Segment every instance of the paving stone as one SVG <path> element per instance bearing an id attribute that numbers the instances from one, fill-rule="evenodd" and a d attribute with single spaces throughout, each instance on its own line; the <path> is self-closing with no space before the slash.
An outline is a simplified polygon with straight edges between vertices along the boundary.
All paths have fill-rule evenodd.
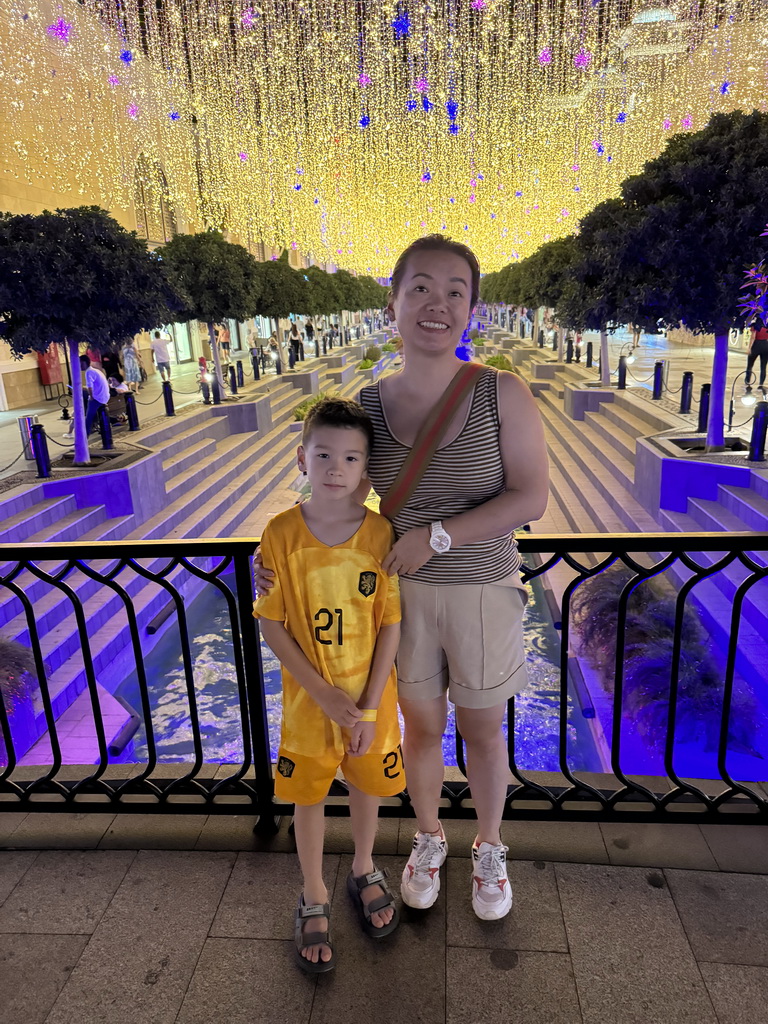
<path id="1" fill-rule="evenodd" d="M 563 864 L 555 868 L 573 968 L 585 1024 L 717 1024 L 705 988 L 662 872 L 642 868 Z"/>
<path id="2" fill-rule="evenodd" d="M 138 853 L 45 1024 L 137 1024 L 170 1024 L 175 1020 L 235 860 L 232 854 L 208 852 L 144 851 Z"/>
<path id="3" fill-rule="evenodd" d="M 88 940 L 86 935 L 21 935 L 4 935 L 0 944 L 0 990 L 2 1001 L 0 1016 L 3 1024 L 42 1024 L 76 964 Z"/>
<path id="4" fill-rule="evenodd" d="M 28 814 L 11 835 L 4 840 L 4 845 L 9 848 L 46 849 L 91 849 L 97 847 L 105 831 L 111 823 L 112 815 L 101 813 L 42 812 Z"/>
<path id="5" fill-rule="evenodd" d="M 699 965 L 719 1020 L 719 1024 L 741 1024 L 765 1020 L 768 1004 L 768 968 L 718 964 L 704 962 Z"/>
<path id="6" fill-rule="evenodd" d="M 324 850 L 328 853 L 354 853 L 354 848 L 349 816 L 327 816 L 326 821 Z M 400 822 L 398 818 L 387 817 L 380 819 L 374 849 L 374 855 L 395 855 L 398 851 L 398 842 Z"/>
<path id="7" fill-rule="evenodd" d="M 99 849 L 141 849 L 190 850 L 195 847 L 206 819 L 206 815 L 192 814 L 138 814 L 116 814 L 109 827 L 104 833 L 99 844 Z"/>
<path id="8" fill-rule="evenodd" d="M 429 912 L 417 912 L 401 907 L 402 920 L 399 929 L 378 942 L 364 934 L 346 891 L 346 877 L 351 869 L 352 857 L 344 856 L 341 861 L 337 885 L 334 894 L 333 938 L 339 961 L 337 969 L 318 981 L 310 1024 L 337 1024 L 348 1021 L 386 1022 L 403 1020 L 417 1024 L 445 1024 L 445 903 L 441 900 Z M 391 870 L 390 885 L 394 893 L 399 896 L 400 857 L 379 857 L 377 866 Z"/>
<path id="9" fill-rule="evenodd" d="M 3 811 L 0 814 L 0 844 L 6 845 L 4 841 L 18 828 L 27 816 L 27 812 Z"/>
<path id="10" fill-rule="evenodd" d="M 520 952 L 504 949 L 477 949 L 451 948 L 447 951 L 447 1024 L 548 1024 L 581 1024 L 582 1020 L 570 957 L 556 953 Z"/>
<path id="11" fill-rule="evenodd" d="M 540 861 L 508 862 L 508 871 L 514 895 L 513 909 L 503 920 L 491 922 L 482 921 L 474 914 L 471 904 L 471 860 L 450 857 L 442 873 L 447 897 L 448 917 L 447 946 L 494 948 L 539 951 L 568 952 L 568 948 L 553 866 Z"/>
<path id="12" fill-rule="evenodd" d="M 256 815 L 221 815 L 217 814 L 206 817 L 194 848 L 200 850 L 227 850 L 236 851 L 261 849 L 264 841 L 253 831 L 258 819 Z"/>
<path id="13" fill-rule="evenodd" d="M 210 930 L 211 936 L 235 938 L 293 939 L 293 914 L 303 884 L 298 858 L 295 854 L 275 853 L 239 853 Z M 324 858 L 324 875 L 329 893 L 333 893 L 339 869 L 339 856 L 327 854 Z"/>
<path id="14" fill-rule="evenodd" d="M 768 826 L 758 825 L 715 825 L 701 825 L 702 833 L 720 869 L 724 871 L 732 871 L 744 873 L 768 873 Z"/>
<path id="15" fill-rule="evenodd" d="M 135 856 L 133 852 L 109 851 L 43 851 L 37 858 L 0 909 L 0 933 L 91 934 L 94 930 L 123 879 Z"/>
<path id="16" fill-rule="evenodd" d="M 177 1024 L 304 1024 L 309 1021 L 317 980 L 299 971 L 293 961 L 293 942 L 226 938 L 209 938 L 204 947 L 177 1020 Z"/>
<path id="17" fill-rule="evenodd" d="M 695 869 L 704 870 L 717 870 L 717 864 L 698 826 L 672 823 L 610 823 L 600 823 L 600 825 L 611 864 Z"/>
<path id="18" fill-rule="evenodd" d="M 768 876 L 724 873 L 703 873 L 670 869 L 666 874 L 674 901 L 696 958 L 703 961 L 768 967 Z"/>
<path id="19" fill-rule="evenodd" d="M 4 902 L 32 864 L 38 855 L 36 852 L 17 851 L 1 851 L 0 856 L 0 905 Z"/>

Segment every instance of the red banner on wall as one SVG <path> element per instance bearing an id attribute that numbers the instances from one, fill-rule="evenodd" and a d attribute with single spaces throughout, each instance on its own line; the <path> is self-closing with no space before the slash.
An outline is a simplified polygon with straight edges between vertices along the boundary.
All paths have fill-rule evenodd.
<path id="1" fill-rule="evenodd" d="M 59 350 L 57 345 L 50 345 L 48 349 L 45 353 L 37 353 L 37 357 L 41 381 L 42 386 L 58 384 L 63 382 L 62 366 L 59 357 Z"/>

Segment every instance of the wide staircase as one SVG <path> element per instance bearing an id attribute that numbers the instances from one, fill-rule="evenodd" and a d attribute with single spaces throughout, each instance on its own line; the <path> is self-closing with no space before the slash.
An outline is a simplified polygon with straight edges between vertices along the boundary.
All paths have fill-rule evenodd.
<path id="1" fill-rule="evenodd" d="M 138 513 L 110 517 L 104 504 L 78 508 L 74 495 L 45 499 L 40 486 L 0 501 L 0 543 L 40 545 L 71 541 L 105 548 L 105 558 L 86 563 L 96 574 L 115 564 L 108 556 L 109 542 L 137 539 L 247 536 L 246 521 L 268 494 L 287 481 L 296 470 L 297 433 L 291 426 L 295 407 L 307 397 L 289 373 L 264 379 L 237 403 L 268 398 L 272 429 L 231 433 L 229 418 L 221 413 L 230 405 L 203 407 L 132 434 L 130 439 L 161 462 L 165 498 L 159 511 L 145 519 Z M 26 570 L 0 589 L 0 636 L 31 647 L 30 617 L 33 621 L 46 667 L 53 712 L 60 740 L 73 756 L 63 758 L 80 762 L 86 753 L 99 757 L 74 597 L 81 604 L 96 678 L 106 680 L 108 687 L 97 685 L 109 746 L 124 729 L 133 711 L 122 706 L 110 693 L 135 664 L 127 615 L 122 597 L 79 567 L 68 570 L 68 562 L 52 561 L 40 565 L 46 575 L 67 577 L 59 586 Z M 167 590 L 136 572 L 123 570 L 118 579 L 133 607 L 145 654 L 155 641 L 146 628 L 169 606 Z M 313 360 L 301 365 L 318 371 L 319 389 L 354 398 L 371 378 L 356 370 L 358 355 L 342 368 L 343 351 L 332 354 L 327 362 Z M 52 754 L 39 690 L 29 737 L 33 744 L 20 763 L 48 763 Z M 184 568 L 176 567 L 166 577 L 188 602 L 203 584 Z M 161 569 L 166 559 L 144 559 L 140 566 L 151 573 Z M 2 574 L 10 572 L 12 564 L 0 563 Z"/>

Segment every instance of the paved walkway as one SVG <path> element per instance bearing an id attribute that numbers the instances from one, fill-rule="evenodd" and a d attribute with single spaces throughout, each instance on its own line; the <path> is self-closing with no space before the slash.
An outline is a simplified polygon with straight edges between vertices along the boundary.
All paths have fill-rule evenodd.
<path id="1" fill-rule="evenodd" d="M 428 914 L 404 910 L 401 929 L 379 945 L 361 934 L 345 892 L 351 845 L 348 819 L 328 818 L 326 874 L 332 897 L 339 966 L 333 974 L 315 980 L 302 975 L 292 963 L 292 909 L 298 893 L 298 865 L 285 819 L 270 848 L 259 850 L 249 817 L 0 815 L 0 876 L 0 1020 L 5 1024 L 261 1024 L 388 1024 L 399 1021 L 455 1024 L 760 1024 L 768 1004 L 768 835 L 767 827 L 505 822 L 515 906 L 505 922 L 483 923 L 474 918 L 469 901 L 471 822 L 451 821 L 445 825 L 452 851 L 443 873 L 443 896 Z M 410 845 L 412 821 L 382 820 L 376 861 L 397 881 Z"/>

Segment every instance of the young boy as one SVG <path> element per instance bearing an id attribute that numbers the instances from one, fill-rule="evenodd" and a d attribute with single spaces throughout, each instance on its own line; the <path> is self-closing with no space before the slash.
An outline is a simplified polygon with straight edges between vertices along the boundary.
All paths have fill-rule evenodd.
<path id="1" fill-rule="evenodd" d="M 261 545 L 264 566 L 277 572 L 273 588 L 253 604 L 264 638 L 282 663 L 283 717 L 275 787 L 278 798 L 295 804 L 294 830 L 304 883 L 295 918 L 295 941 L 299 966 L 310 974 L 332 970 L 336 960 L 330 937 L 328 896 L 322 874 L 325 799 L 339 767 L 347 780 L 355 854 L 347 886 L 365 932 L 376 939 L 392 932 L 398 923 L 398 912 L 381 872 L 375 869 L 372 858 L 380 797 L 394 796 L 405 788 L 396 697 L 394 662 L 400 635 L 400 609 L 397 577 L 389 577 L 380 567 L 394 540 L 389 521 L 360 505 L 354 498 L 365 472 L 374 430 L 368 416 L 356 402 L 329 397 L 315 404 L 307 415 L 297 456 L 299 469 L 307 475 L 312 489 L 309 500 L 274 517 L 264 530 Z"/>

